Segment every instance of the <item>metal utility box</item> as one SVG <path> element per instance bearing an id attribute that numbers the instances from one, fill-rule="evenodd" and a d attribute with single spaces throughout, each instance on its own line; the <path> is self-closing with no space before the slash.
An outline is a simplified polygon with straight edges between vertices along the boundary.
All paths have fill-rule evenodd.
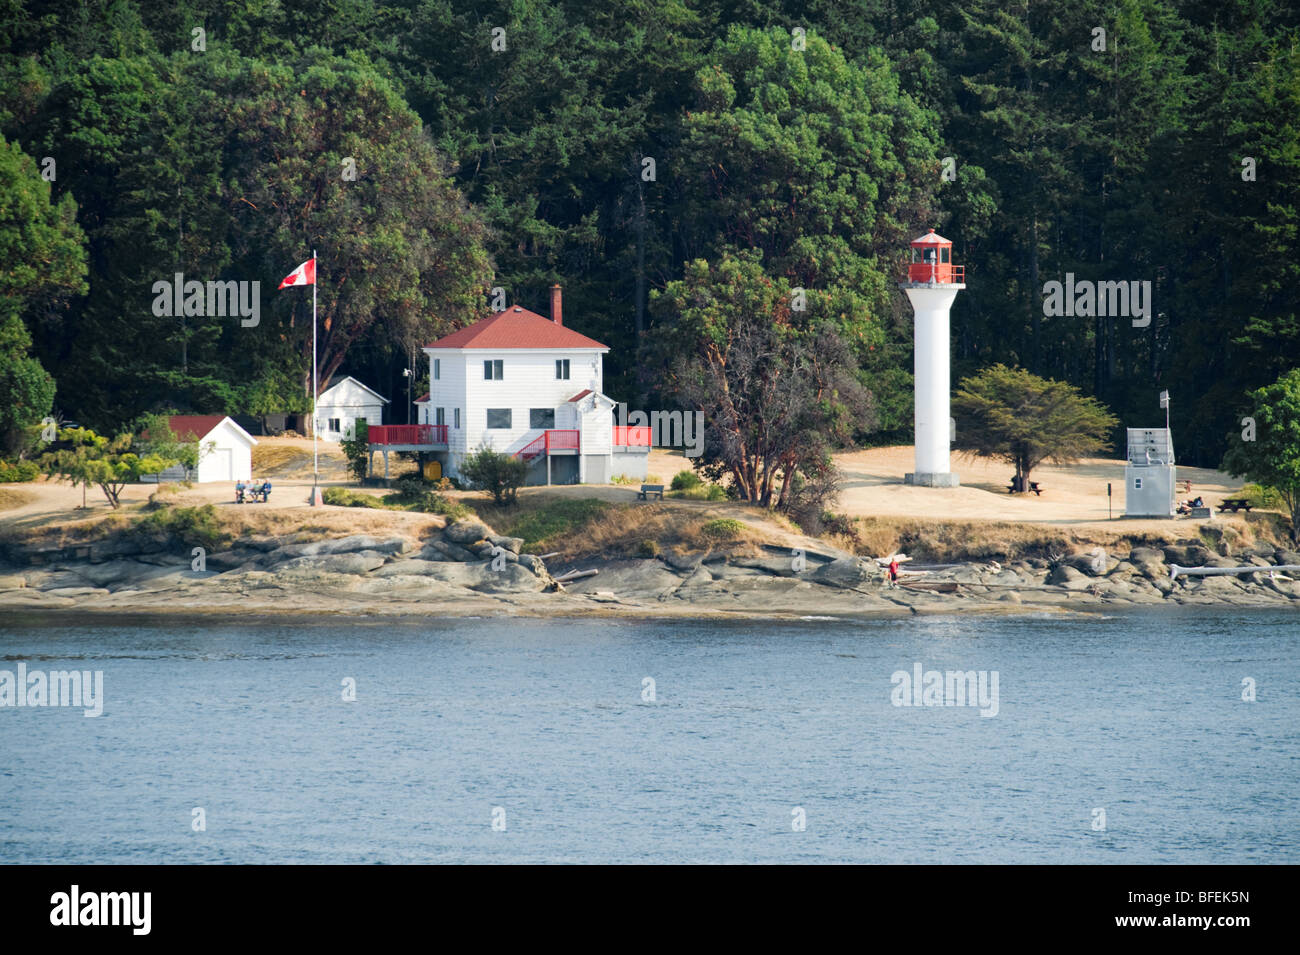
<path id="1" fill-rule="evenodd" d="M 1125 517 L 1170 518 L 1175 517 L 1176 469 L 1170 429 L 1159 429 L 1127 429 L 1127 461 L 1125 475 Z"/>

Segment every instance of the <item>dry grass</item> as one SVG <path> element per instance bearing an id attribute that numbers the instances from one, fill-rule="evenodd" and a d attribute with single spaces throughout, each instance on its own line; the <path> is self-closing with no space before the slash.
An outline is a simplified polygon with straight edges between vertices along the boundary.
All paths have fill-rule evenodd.
<path id="1" fill-rule="evenodd" d="M 251 455 L 252 470 L 256 473 L 262 473 L 282 468 L 289 464 L 297 465 L 304 454 L 300 449 L 290 445 L 272 444 L 262 442 L 252 448 Z"/>
<path id="2" fill-rule="evenodd" d="M 634 557 L 647 555 L 647 542 L 654 542 L 659 548 L 672 547 L 685 553 L 698 553 L 725 544 L 730 548 L 741 550 L 766 538 L 762 531 L 747 524 L 723 542 L 703 531 L 704 526 L 724 515 L 711 509 L 692 508 L 688 510 L 665 503 L 651 503 L 611 505 L 582 524 L 544 539 L 545 549 L 558 551 L 571 558 L 599 555 L 610 557 Z"/>
<path id="3" fill-rule="evenodd" d="M 10 488 L 0 487 L 0 511 L 14 509 L 25 505 L 36 499 L 36 495 L 30 492 Z"/>
<path id="4" fill-rule="evenodd" d="M 1199 537 L 1214 549 L 1215 533 L 1202 533 L 1202 527 L 1212 527 L 1238 549 L 1263 540 L 1280 546 L 1286 542 L 1275 514 L 1250 515 L 1243 529 L 1234 524 L 1172 524 L 1166 534 L 1129 530 L 1120 521 L 1113 531 L 1082 530 L 1009 522 L 968 522 L 887 518 L 859 518 L 854 521 L 859 552 L 879 556 L 902 552 L 922 560 L 941 562 L 984 559 L 1012 560 L 1071 553 L 1100 546 L 1112 553 L 1124 554 L 1133 547 L 1146 546 L 1162 547 L 1177 541 Z"/>

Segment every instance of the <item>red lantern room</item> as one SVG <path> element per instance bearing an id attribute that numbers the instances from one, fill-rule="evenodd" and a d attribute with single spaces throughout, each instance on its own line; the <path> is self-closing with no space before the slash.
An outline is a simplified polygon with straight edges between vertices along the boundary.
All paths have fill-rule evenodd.
<path id="1" fill-rule="evenodd" d="M 911 242 L 911 262 L 908 269 L 908 282 L 923 284 L 964 284 L 964 266 L 957 266 L 952 263 L 952 242 L 936 233 L 934 229 L 929 229 L 927 233 Z"/>

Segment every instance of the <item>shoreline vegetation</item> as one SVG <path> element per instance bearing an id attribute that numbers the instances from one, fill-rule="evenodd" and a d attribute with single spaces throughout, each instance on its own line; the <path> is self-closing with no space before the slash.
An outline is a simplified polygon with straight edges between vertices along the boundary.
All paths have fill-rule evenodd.
<path id="1" fill-rule="evenodd" d="M 143 502 L 81 520 L 27 527 L 11 521 L 0 538 L 0 609 L 100 614 L 347 615 L 358 617 L 492 616 L 678 618 L 908 617 L 916 614 L 1090 612 L 1136 607 L 1207 605 L 1278 607 L 1300 599 L 1300 583 L 1270 568 L 1300 563 L 1274 513 L 1255 514 L 1242 521 L 1180 522 L 1161 534 L 1143 528 L 1084 529 L 1018 522 L 858 517 L 836 521 L 822 538 L 809 537 L 785 519 L 738 504 L 682 499 L 636 504 L 577 497 L 530 496 L 514 507 L 496 507 L 477 497 L 457 497 L 451 513 L 371 507 L 214 506 L 178 487 L 163 486 Z M 1258 567 L 1260 571 L 1237 576 L 1169 577 L 1172 564 L 1184 567 Z M 900 586 L 891 587 L 877 557 L 906 553 Z"/>

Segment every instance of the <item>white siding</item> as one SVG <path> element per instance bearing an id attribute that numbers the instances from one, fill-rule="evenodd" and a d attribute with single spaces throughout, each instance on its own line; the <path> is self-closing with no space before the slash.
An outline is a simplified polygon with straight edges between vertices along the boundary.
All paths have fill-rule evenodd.
<path id="1" fill-rule="evenodd" d="M 351 379 L 345 378 L 322 394 L 317 401 L 317 421 L 318 435 L 322 440 L 338 441 L 351 436 L 357 420 L 363 418 L 370 424 L 382 424 L 384 400 Z M 329 427 L 331 419 L 339 419 L 337 430 Z"/>
<path id="2" fill-rule="evenodd" d="M 448 431 L 448 474 L 457 477 L 459 460 L 485 443 L 503 453 L 515 453 L 539 436 L 542 430 L 530 428 L 530 410 L 543 408 L 555 411 L 555 429 L 580 430 L 583 455 L 607 456 L 611 453 L 612 427 L 609 404 L 599 400 L 594 410 L 581 415 L 569 399 L 588 388 L 599 393 L 603 387 L 602 351 L 597 349 L 431 349 L 426 349 L 430 364 L 430 389 L 426 422 L 436 422 L 436 408 L 443 407 Z M 508 408 L 512 412 L 510 429 L 486 429 L 488 409 Z M 483 362 L 498 360 L 503 363 L 503 377 L 499 380 L 484 379 Z M 555 362 L 568 358 L 570 378 L 557 380 Z M 440 378 L 433 379 L 433 359 L 440 360 Z M 456 428 L 456 408 L 460 409 L 460 429 Z"/>

